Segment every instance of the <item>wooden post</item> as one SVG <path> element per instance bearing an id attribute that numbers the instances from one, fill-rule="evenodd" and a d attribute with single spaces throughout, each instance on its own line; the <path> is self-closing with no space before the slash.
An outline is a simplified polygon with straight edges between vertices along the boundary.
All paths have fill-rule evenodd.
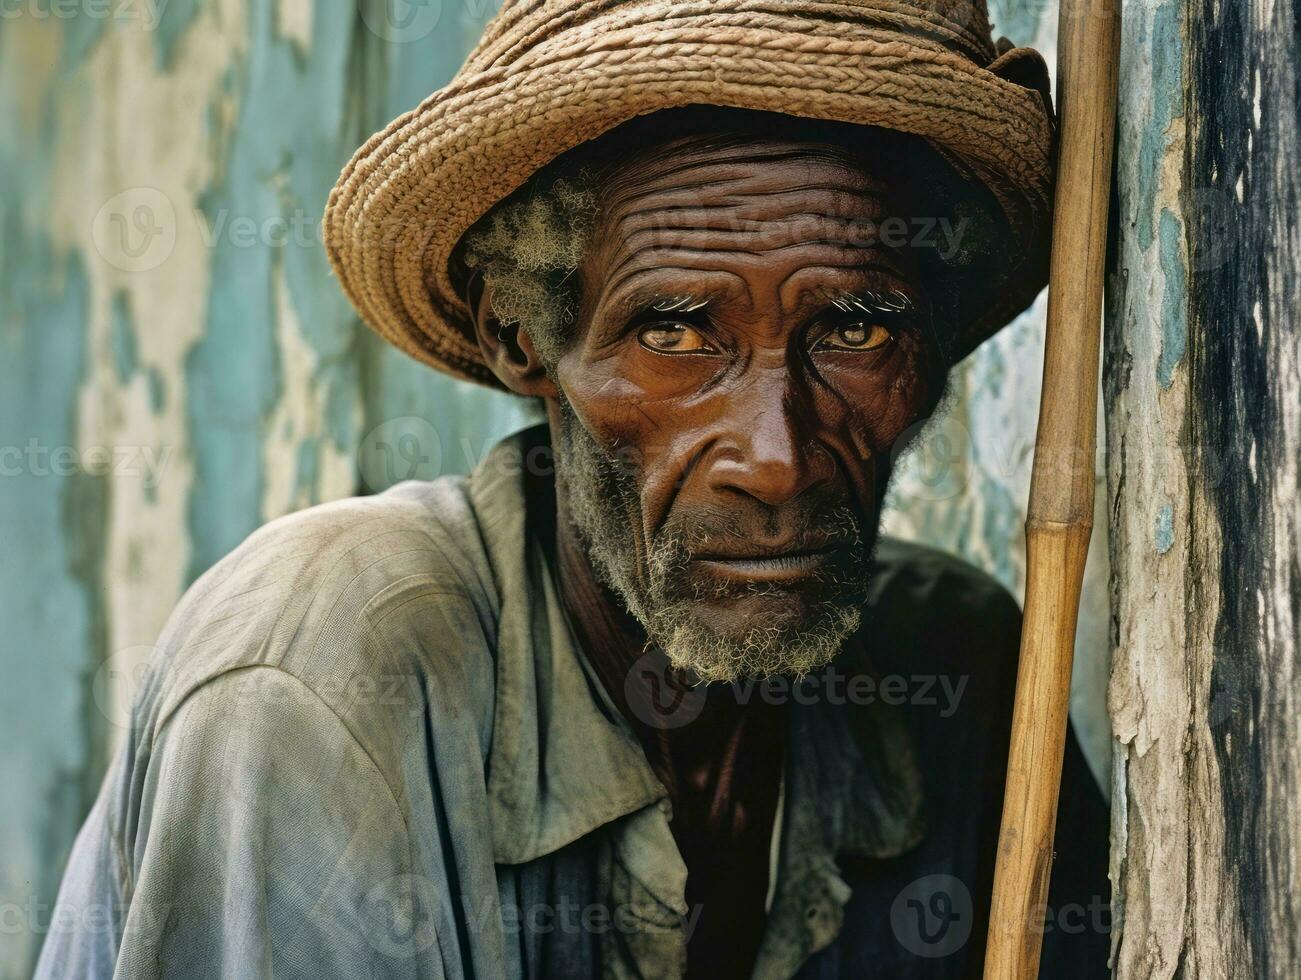
<path id="1" fill-rule="evenodd" d="M 1117 94 L 1120 0 L 1063 0 L 1060 13 L 1058 97 L 1061 130 L 1041 408 L 1027 521 L 1027 585 L 1019 670 L 984 976 L 988 980 L 1026 980 L 1037 976 L 1069 703 L 1069 689 L 1078 606 L 1092 524 L 1095 472 L 1097 392 L 1103 281 Z"/>
<path id="2" fill-rule="evenodd" d="M 1301 125 L 1296 96 L 1301 75 L 1301 2 L 1189 4 L 1178 0 L 1130 0 L 1125 5 L 1114 249 L 1105 345 L 1110 533 L 1116 623 L 1110 701 L 1116 752 L 1112 858 L 1113 905 L 1124 912 L 1112 926 L 1116 980 L 1289 980 L 1301 976 L 1301 741 L 1301 426 Z"/>

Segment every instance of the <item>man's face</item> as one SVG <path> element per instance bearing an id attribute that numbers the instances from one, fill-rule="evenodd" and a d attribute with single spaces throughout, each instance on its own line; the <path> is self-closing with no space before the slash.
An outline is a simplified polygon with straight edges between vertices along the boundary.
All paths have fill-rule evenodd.
<path id="1" fill-rule="evenodd" d="M 551 371 L 561 396 L 552 407 L 560 471 L 574 518 L 594 566 L 675 664 L 709 680 L 811 670 L 829 661 L 858 626 L 890 463 L 906 433 L 935 408 L 945 373 L 930 332 L 929 307 L 909 251 L 880 244 L 877 223 L 894 215 L 889 183 L 820 145 L 757 143 L 725 149 L 649 151 L 621 167 L 605 192 L 592 247 L 581 270 L 582 304 L 576 337 Z"/>

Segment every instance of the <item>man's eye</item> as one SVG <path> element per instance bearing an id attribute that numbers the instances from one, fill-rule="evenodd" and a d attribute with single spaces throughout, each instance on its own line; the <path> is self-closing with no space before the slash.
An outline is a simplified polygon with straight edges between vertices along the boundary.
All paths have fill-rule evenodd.
<path id="1" fill-rule="evenodd" d="M 816 350 L 835 350 L 868 351 L 877 349 L 888 343 L 893 336 L 890 330 L 881 324 L 864 322 L 856 322 L 834 327 L 820 336 L 814 348 Z"/>
<path id="2" fill-rule="evenodd" d="M 684 323 L 659 323 L 648 326 L 639 331 L 638 336 L 639 342 L 649 350 L 659 353 L 690 353 L 715 352 L 713 348 L 696 329 Z"/>

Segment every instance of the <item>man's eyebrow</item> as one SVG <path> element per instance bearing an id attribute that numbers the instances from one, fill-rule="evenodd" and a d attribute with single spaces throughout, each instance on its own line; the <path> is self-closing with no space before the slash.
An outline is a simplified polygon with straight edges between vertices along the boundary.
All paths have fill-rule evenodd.
<path id="1" fill-rule="evenodd" d="M 665 291 L 660 288 L 633 290 L 613 304 L 613 311 L 621 315 L 631 315 L 644 310 L 662 313 L 683 313 L 700 311 L 721 294 L 718 290 L 689 292 Z"/>
<path id="2" fill-rule="evenodd" d="M 872 289 L 863 289 L 855 291 L 842 291 L 833 296 L 830 301 L 831 305 L 845 312 L 861 311 L 867 313 L 896 313 L 913 310 L 916 306 L 908 295 L 896 288 L 881 291 Z"/>
<path id="3" fill-rule="evenodd" d="M 664 297 L 650 303 L 650 308 L 657 312 L 693 312 L 706 306 L 710 301 L 708 297 L 698 299 L 690 293 L 672 296 Z"/>
<path id="4" fill-rule="evenodd" d="M 643 311 L 659 313 L 682 313 L 697 312 L 725 294 L 723 289 L 715 288 L 702 291 L 666 291 L 659 288 L 651 287 L 632 290 L 612 304 L 612 312 L 618 316 L 631 316 Z M 881 289 L 862 288 L 853 290 L 808 290 L 803 301 L 812 304 L 821 303 L 848 312 L 895 314 L 915 310 L 915 303 L 906 293 L 896 288 Z"/>

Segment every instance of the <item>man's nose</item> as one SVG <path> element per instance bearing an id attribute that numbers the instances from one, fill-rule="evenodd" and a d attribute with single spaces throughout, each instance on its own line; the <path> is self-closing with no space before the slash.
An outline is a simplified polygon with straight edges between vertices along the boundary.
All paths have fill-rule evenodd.
<path id="1" fill-rule="evenodd" d="M 810 488 L 831 479 L 834 474 L 834 459 L 812 434 L 813 407 L 804 401 L 785 370 L 774 370 L 765 376 L 755 379 L 731 396 L 734 401 L 728 414 L 728 431 L 719 441 L 711 468 L 710 483 L 715 489 L 741 493 L 770 506 L 779 506 L 792 500 Z"/>

